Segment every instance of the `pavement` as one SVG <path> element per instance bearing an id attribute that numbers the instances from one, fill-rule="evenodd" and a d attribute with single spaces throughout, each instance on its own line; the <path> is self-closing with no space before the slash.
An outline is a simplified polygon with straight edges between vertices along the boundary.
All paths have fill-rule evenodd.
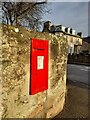
<path id="1" fill-rule="evenodd" d="M 79 82 L 83 83 L 87 85 L 90 85 L 89 75 L 90 73 L 90 66 L 81 65 L 69 64 L 67 66 L 67 79 L 72 81 L 75 82 Z"/>
<path id="2" fill-rule="evenodd" d="M 62 120 L 63 117 L 63 119 L 64 120 L 64 118 L 68 118 L 68 120 L 69 120 L 70 117 L 72 120 L 74 120 L 74 118 L 78 118 L 76 119 L 79 120 L 79 118 L 81 118 L 80 120 L 82 120 L 84 117 L 84 119 L 86 118 L 88 120 L 87 118 L 90 116 L 88 116 L 89 114 L 89 110 L 88 112 L 89 108 L 88 108 L 89 106 L 88 95 L 90 92 L 90 91 L 87 87 L 87 85 L 83 84 L 82 84 L 79 82 L 68 81 L 67 86 L 67 93 L 64 107 L 62 111 L 62 113 L 61 111 L 58 115 L 53 118 L 53 120 L 58 118 Z"/>
<path id="3" fill-rule="evenodd" d="M 90 66 L 89 62 L 87 63 L 75 62 L 69 62 L 69 61 L 66 63 L 70 64 L 81 65 Z"/>

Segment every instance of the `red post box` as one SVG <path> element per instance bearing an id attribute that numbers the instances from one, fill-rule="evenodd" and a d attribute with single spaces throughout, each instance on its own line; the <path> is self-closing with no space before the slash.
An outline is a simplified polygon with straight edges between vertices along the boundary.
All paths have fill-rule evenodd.
<path id="1" fill-rule="evenodd" d="M 43 40 L 35 39 L 33 38 L 31 41 L 31 48 L 30 63 L 30 93 L 29 91 L 30 95 L 32 95 L 45 90 L 48 89 L 48 42 L 47 40 Z"/>

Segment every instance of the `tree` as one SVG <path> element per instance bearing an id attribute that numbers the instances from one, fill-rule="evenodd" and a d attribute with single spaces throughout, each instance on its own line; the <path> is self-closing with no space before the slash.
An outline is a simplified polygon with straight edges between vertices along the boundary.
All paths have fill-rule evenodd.
<path id="1" fill-rule="evenodd" d="M 39 0 L 39 3 L 38 1 L 34 2 L 3 2 L 2 8 L 3 12 L 3 21 L 8 24 L 13 25 L 17 25 L 21 26 L 19 25 L 29 26 L 31 30 L 32 29 L 36 29 L 37 28 L 38 30 L 39 25 L 40 27 L 42 17 L 44 13 L 48 12 L 47 8 L 46 10 L 45 7 L 47 3 L 47 0 L 42 0 L 44 1 L 40 0 L 42 1 Z"/>

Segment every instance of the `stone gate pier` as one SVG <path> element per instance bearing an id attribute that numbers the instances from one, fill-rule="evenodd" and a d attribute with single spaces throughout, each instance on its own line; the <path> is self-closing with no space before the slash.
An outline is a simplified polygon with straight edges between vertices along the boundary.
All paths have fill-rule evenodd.
<path id="1" fill-rule="evenodd" d="M 1 80 L 2 86 L 2 112 L 1 114 L 2 118 L 51 118 L 55 116 L 61 111 L 63 110 L 64 105 L 65 101 L 66 87 L 66 76 L 67 56 L 67 41 L 63 36 L 59 37 L 53 34 L 45 32 L 41 33 L 39 32 L 35 32 L 22 27 L 11 26 L 5 25 L 1 25 L 0 28 L 0 40 L 2 43 L 2 58 L 1 56 L 0 61 L 2 64 L 2 82 Z M 48 89 L 42 92 L 40 92 L 34 95 L 30 95 L 29 93 L 30 85 L 30 63 L 31 43 L 31 38 L 35 38 L 41 40 L 48 40 L 49 42 L 49 46 L 48 71 Z"/>

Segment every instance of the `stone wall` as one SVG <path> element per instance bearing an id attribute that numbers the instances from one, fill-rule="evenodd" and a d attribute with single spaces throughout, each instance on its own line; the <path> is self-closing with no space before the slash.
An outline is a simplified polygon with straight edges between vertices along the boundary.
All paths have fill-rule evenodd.
<path id="1" fill-rule="evenodd" d="M 4 108 L 2 110 L 2 117 L 5 118 L 51 118 L 58 114 L 63 108 L 65 102 L 66 86 L 66 74 L 67 54 L 67 44 L 66 39 L 62 37 L 58 37 L 52 34 L 48 33 L 44 33 L 34 32 L 24 28 L 20 27 L 1 25 L 1 29 L 0 34 L 2 31 L 2 35 L 0 35 L 0 39 L 2 42 L 2 60 L 0 59 L 2 63 L 2 101 L 2 105 L 0 108 Z M 45 39 L 49 40 L 49 69 L 48 90 L 39 93 L 34 95 L 29 95 L 30 73 L 30 43 L 31 39 L 29 38 Z"/>
<path id="2" fill-rule="evenodd" d="M 88 51 L 90 54 L 90 43 L 87 42 L 83 40 L 82 47 L 82 51 Z"/>

